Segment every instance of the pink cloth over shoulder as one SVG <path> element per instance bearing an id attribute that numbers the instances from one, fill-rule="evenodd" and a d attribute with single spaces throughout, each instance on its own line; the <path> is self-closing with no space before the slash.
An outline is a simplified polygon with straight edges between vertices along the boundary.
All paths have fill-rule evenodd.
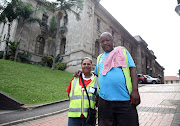
<path id="1" fill-rule="evenodd" d="M 109 71 L 114 67 L 125 67 L 127 66 L 125 56 L 123 52 L 123 48 L 125 47 L 117 46 L 119 47 L 114 48 L 114 50 L 112 50 L 106 58 L 104 64 L 102 72 L 102 75 L 106 75 L 108 71 Z"/>

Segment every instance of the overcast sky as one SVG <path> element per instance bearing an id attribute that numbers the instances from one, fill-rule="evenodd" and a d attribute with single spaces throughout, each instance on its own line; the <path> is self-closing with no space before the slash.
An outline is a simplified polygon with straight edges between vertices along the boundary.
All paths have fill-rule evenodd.
<path id="1" fill-rule="evenodd" d="M 149 49 L 154 51 L 154 53 L 157 58 L 156 60 L 165 68 L 164 72 L 165 76 L 176 76 L 178 72 L 178 69 L 180 69 L 180 16 L 174 11 L 176 6 L 177 6 L 177 1 L 175 0 L 120 0 L 111 0 L 111 2 L 108 1 L 110 0 L 101 0 L 101 4 L 109 11 L 132 36 L 139 35 L 144 39 L 148 45 Z"/>
<path id="2" fill-rule="evenodd" d="M 132 36 L 139 35 L 141 36 L 144 41 L 148 44 L 148 49 L 153 50 L 159 64 L 163 66 L 166 70 L 164 72 L 165 76 L 176 76 L 180 67 L 180 16 L 174 11 L 176 6 L 177 6 L 177 0 L 110 0 L 101 0 L 101 4 L 107 9 Z"/>

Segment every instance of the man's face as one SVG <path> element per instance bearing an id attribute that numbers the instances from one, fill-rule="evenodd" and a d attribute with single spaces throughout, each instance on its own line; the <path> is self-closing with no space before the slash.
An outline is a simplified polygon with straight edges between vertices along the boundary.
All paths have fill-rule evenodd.
<path id="1" fill-rule="evenodd" d="M 106 35 L 101 36 L 100 41 L 102 47 L 105 52 L 111 52 L 109 51 L 113 50 L 113 41 L 108 34 L 104 34 Z"/>

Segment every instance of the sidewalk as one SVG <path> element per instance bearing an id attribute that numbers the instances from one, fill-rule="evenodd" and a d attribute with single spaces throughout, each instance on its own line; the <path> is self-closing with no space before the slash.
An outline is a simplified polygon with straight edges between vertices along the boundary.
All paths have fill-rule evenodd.
<path id="1" fill-rule="evenodd" d="M 180 84 L 161 84 L 157 85 L 149 85 L 139 88 L 141 99 L 141 103 L 138 107 L 139 120 L 140 126 L 180 126 Z"/>
<path id="2" fill-rule="evenodd" d="M 180 84 L 157 84 L 153 85 L 149 84 L 150 85 L 145 85 L 139 88 L 139 90 L 141 98 L 141 103 L 137 108 L 139 116 L 139 120 L 140 126 L 180 126 Z M 67 111 L 63 113 L 59 114 L 32 121 L 30 121 L 19 124 L 13 125 L 16 126 L 67 126 L 68 119 L 67 115 Z"/>

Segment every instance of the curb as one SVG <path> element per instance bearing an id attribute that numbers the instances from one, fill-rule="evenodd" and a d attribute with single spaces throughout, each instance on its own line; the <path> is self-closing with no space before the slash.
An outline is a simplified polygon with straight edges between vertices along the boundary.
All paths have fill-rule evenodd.
<path id="1" fill-rule="evenodd" d="M 51 116 L 57 114 L 59 114 L 65 112 L 69 110 L 69 108 L 68 108 L 66 109 L 65 109 L 51 113 L 46 114 L 33 117 L 20 120 L 10 122 L 2 124 L 0 124 L 2 126 L 6 126 L 13 125 L 25 122 L 39 119 L 45 117 Z"/>
<path id="2" fill-rule="evenodd" d="M 24 119 L 22 119 L 6 123 L 0 124 L 0 126 L 8 126 L 17 124 L 29 121 L 36 120 L 41 118 L 50 116 L 58 114 L 65 112 L 69 110 L 69 108 L 65 108 L 67 109 L 63 109 L 59 111 L 54 112 L 41 115 L 28 118 Z M 21 109 L 26 110 L 32 110 L 33 109 L 42 107 L 55 104 L 57 103 L 69 101 L 69 99 L 64 99 L 66 100 L 62 100 L 50 103 L 38 105 L 26 106 L 27 105 L 21 106 Z"/>
<path id="3" fill-rule="evenodd" d="M 43 107 L 49 105 L 51 105 L 62 102 L 69 101 L 69 99 L 66 99 L 58 101 L 45 104 L 35 105 L 30 106 L 32 105 L 27 106 L 29 105 L 25 105 L 21 106 L 21 109 L 26 110 L 31 110 L 37 108 Z"/>

